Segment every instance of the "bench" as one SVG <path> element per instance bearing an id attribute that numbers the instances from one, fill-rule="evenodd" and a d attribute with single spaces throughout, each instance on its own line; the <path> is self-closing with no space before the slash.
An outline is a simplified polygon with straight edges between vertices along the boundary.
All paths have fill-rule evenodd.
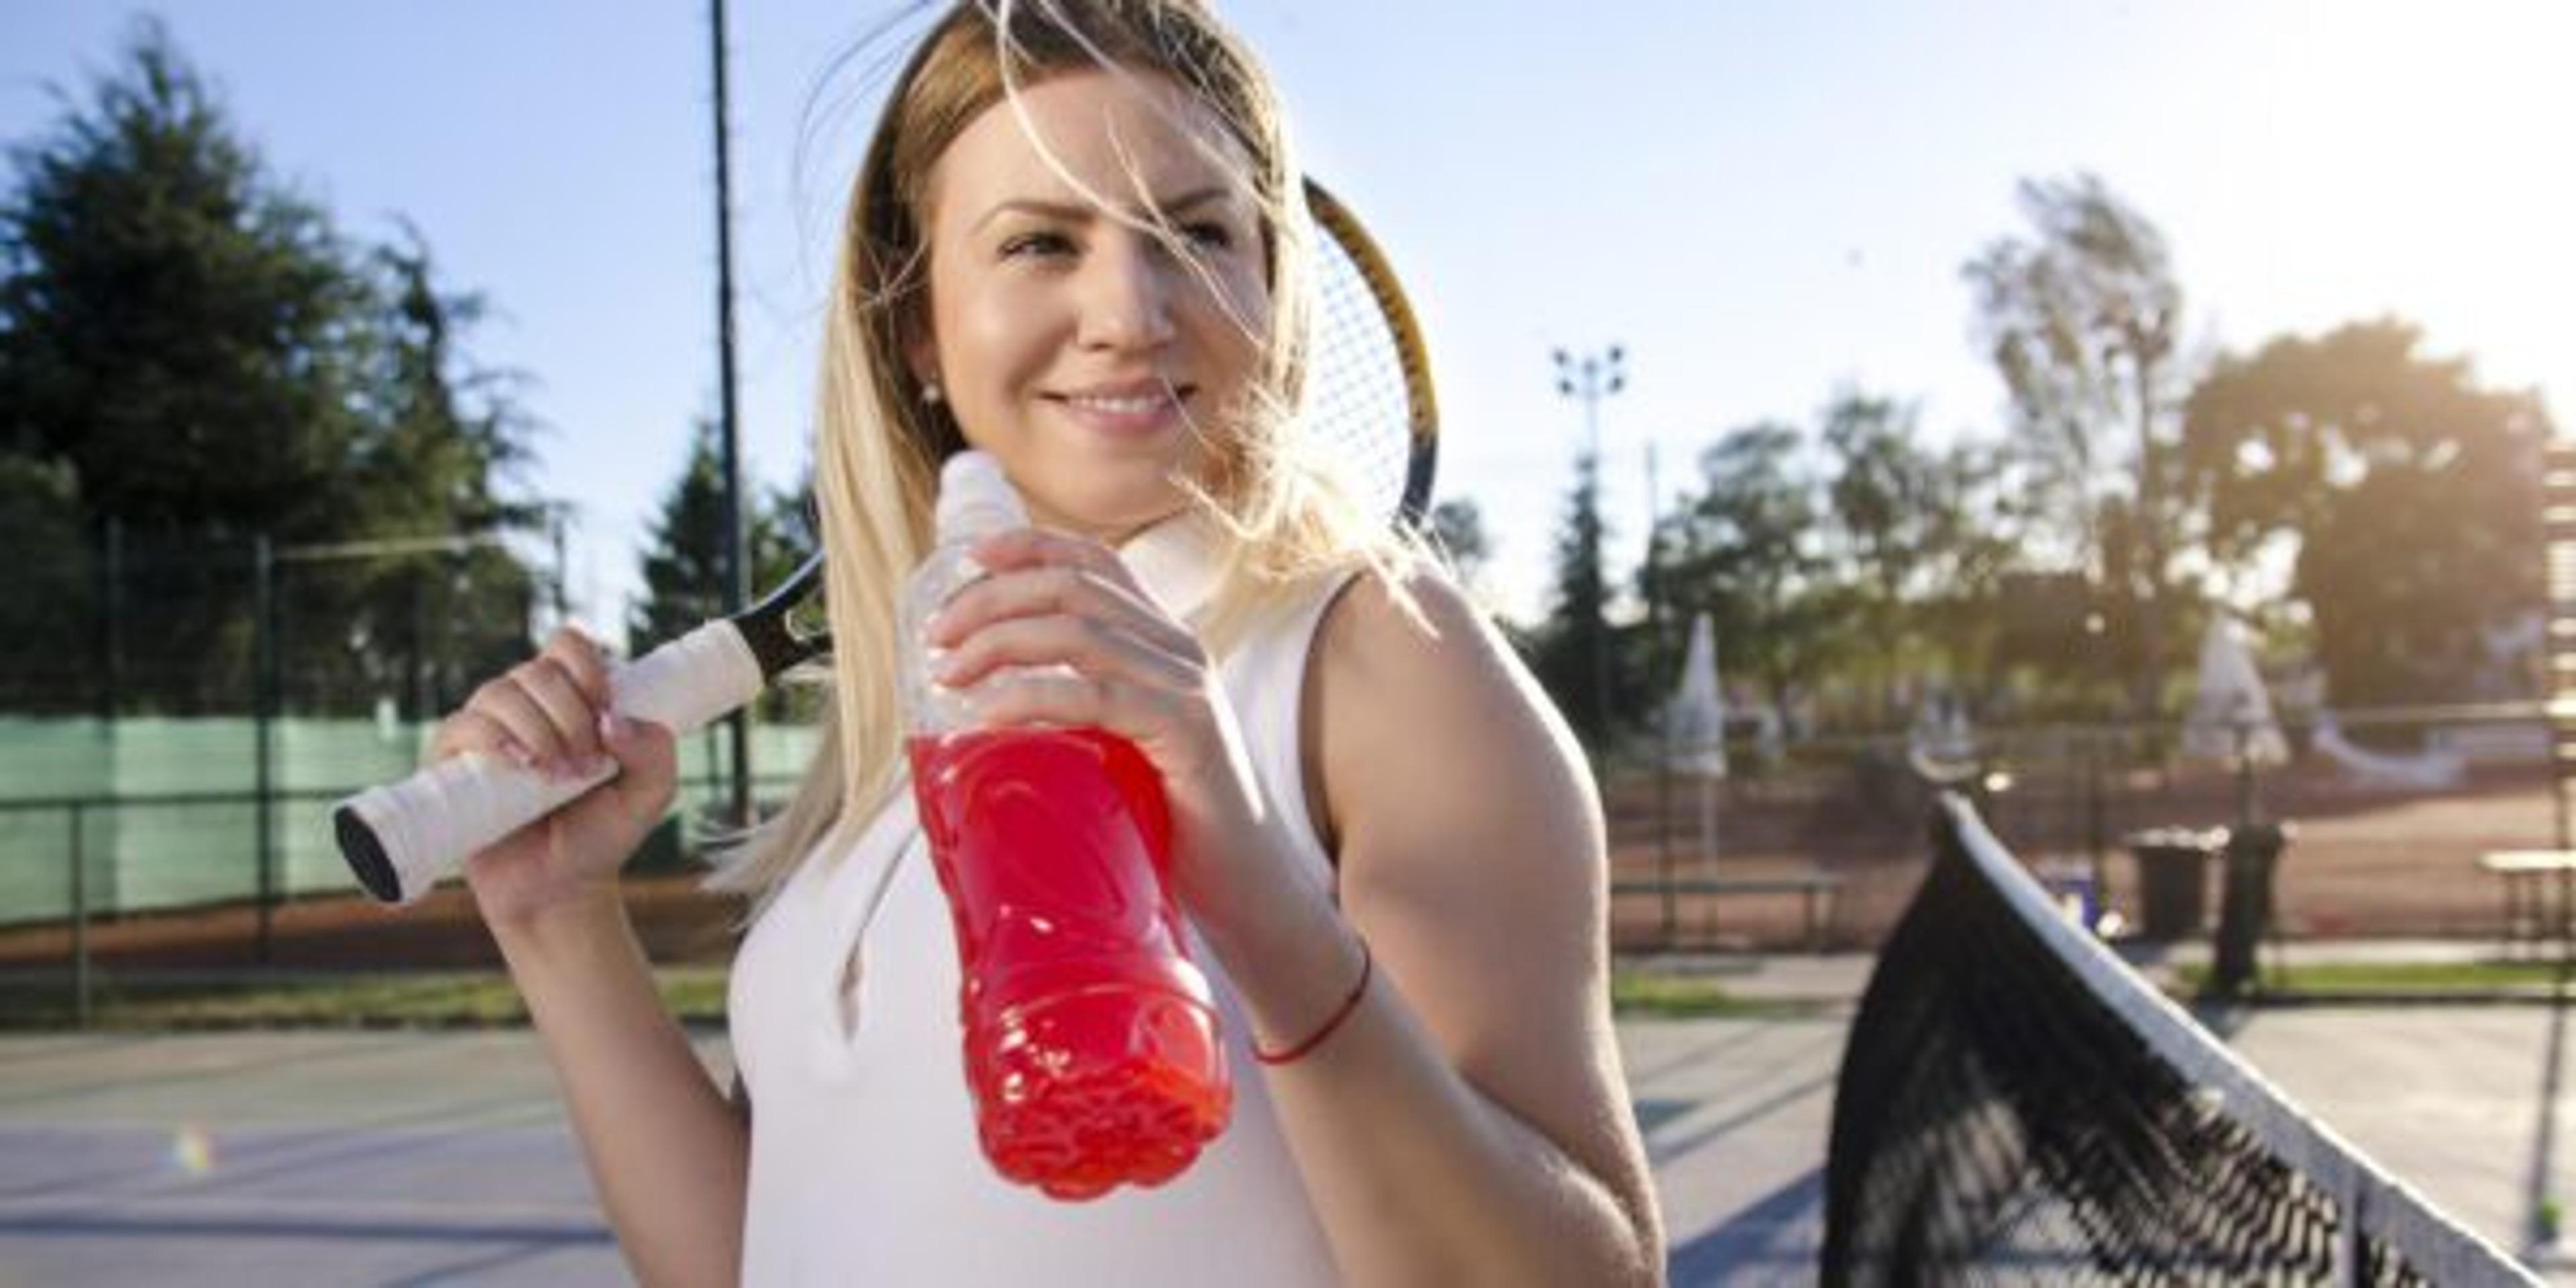
<path id="1" fill-rule="evenodd" d="M 1669 881 L 1644 880 L 1615 882 L 1611 888 L 1612 898 L 1662 896 L 1714 899 L 1738 895 L 1771 894 L 1797 894 L 1803 898 L 1805 945 L 1811 951 L 1823 951 L 1825 931 L 1831 923 L 1834 899 L 1844 882 L 1843 876 L 1818 870 L 1806 872 L 1707 878 L 1686 878 Z M 1714 931 L 1714 914 L 1712 910 L 1707 929 Z"/>
<path id="2" fill-rule="evenodd" d="M 2519 941 L 2537 942 L 2553 934 L 2563 945 L 2569 938 L 2571 912 L 2576 912 L 2576 850 L 2516 850 L 2490 852 L 2480 856 L 2479 866 L 2501 879 L 2504 904 L 2503 938 L 2509 947 Z M 2547 909 L 2549 878 L 2555 875 L 2555 915 Z"/>

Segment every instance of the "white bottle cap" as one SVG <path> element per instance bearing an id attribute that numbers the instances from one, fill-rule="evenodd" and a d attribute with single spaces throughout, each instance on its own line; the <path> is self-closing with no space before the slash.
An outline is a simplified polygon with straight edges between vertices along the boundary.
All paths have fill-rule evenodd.
<path id="1" fill-rule="evenodd" d="M 1028 526 L 1027 512 L 996 459 L 981 450 L 965 450 L 950 457 L 943 467 L 935 514 L 938 539 L 943 542 Z"/>

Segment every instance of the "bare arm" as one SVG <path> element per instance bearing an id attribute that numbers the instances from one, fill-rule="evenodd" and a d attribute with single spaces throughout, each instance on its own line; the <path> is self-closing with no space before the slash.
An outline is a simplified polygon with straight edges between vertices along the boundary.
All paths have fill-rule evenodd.
<path id="1" fill-rule="evenodd" d="M 1447 584 L 1424 580 L 1415 589 L 1436 640 L 1396 605 L 1383 586 L 1365 579 L 1329 611 L 1313 662 L 1307 698 L 1309 767 L 1339 851 L 1340 912 L 1319 896 L 1283 896 L 1279 915 L 1250 922 L 1260 941 L 1219 946 L 1269 1048 L 1299 1039 L 1330 1011 L 1359 969 L 1355 931 L 1374 951 L 1378 979 L 1347 1023 L 1304 1060 L 1265 1071 L 1293 1149 L 1342 1268 L 1356 1283 L 1645 1283 L 1662 1277 L 1661 1230 L 1620 1067 L 1608 1010 L 1604 850 L 1597 801 L 1569 737 L 1507 648 Z"/>
<path id="2" fill-rule="evenodd" d="M 1417 587 L 1427 624 L 1402 612 L 1386 587 L 1366 578 L 1328 611 L 1310 668 L 1307 761 L 1339 854 L 1340 908 L 1262 822 L 1265 805 L 1205 652 L 1097 542 L 1030 530 L 989 538 L 974 553 L 991 575 L 957 594 L 932 624 L 932 643 L 952 649 L 943 681 L 967 689 L 1002 665 L 1068 665 L 1072 675 L 1023 674 L 976 697 L 986 722 L 1100 725 L 1132 739 L 1160 769 L 1173 822 L 1172 886 L 1241 993 L 1266 1050 L 1295 1044 L 1338 1007 L 1361 972 L 1361 934 L 1376 948 L 1377 980 L 1332 1038 L 1297 1063 L 1265 1070 L 1294 1156 L 1343 1272 L 1361 1283 L 1589 1284 L 1654 1282 L 1662 1273 L 1661 1234 L 1607 1016 L 1606 867 L 1597 801 L 1563 728 L 1515 661 L 1451 586 L 1427 579 Z"/>
<path id="3" fill-rule="evenodd" d="M 731 1284 L 738 1276 L 748 1164 L 747 1122 L 722 1096 L 661 1001 L 618 892 L 617 871 L 669 805 L 675 776 L 670 733 L 630 721 L 602 727 L 608 692 L 604 665 L 591 641 L 570 630 L 558 632 L 540 656 L 486 685 L 438 730 L 433 759 L 475 749 L 558 771 L 609 755 L 623 766 L 619 776 L 471 859 L 466 870 L 480 909 L 531 1012 L 561 1088 L 596 1191 L 635 1275 L 649 1285 Z"/>
<path id="4" fill-rule="evenodd" d="M 734 1284 L 739 1268 L 749 1151 L 747 1118 L 719 1089 L 658 997 L 646 959 L 621 908 L 610 906 L 582 914 L 562 913 L 546 927 L 495 933 L 530 1009 L 565 1097 L 590 1176 L 631 1270 L 650 1286 Z"/>

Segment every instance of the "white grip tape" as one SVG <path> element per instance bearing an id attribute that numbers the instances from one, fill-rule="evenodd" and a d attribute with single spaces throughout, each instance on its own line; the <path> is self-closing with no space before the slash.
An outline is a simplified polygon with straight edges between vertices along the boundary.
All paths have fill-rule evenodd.
<path id="1" fill-rule="evenodd" d="M 395 904 L 409 904 L 461 867 L 465 859 L 615 776 L 616 769 L 578 779 L 553 780 L 482 752 L 469 752 L 436 763 L 397 783 L 370 789 L 342 802 L 338 809 L 353 812 L 370 829 L 392 871 Z M 764 685 L 758 663 L 734 626 L 722 621 L 708 623 L 632 662 L 610 668 L 611 707 L 622 715 L 663 725 L 677 736 L 693 732 L 748 702 Z M 371 881 L 370 886 L 381 898 L 387 893 Z"/>

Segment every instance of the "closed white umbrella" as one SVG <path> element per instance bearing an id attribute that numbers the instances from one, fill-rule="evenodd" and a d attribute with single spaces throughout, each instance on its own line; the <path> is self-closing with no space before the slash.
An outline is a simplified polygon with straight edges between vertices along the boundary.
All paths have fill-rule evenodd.
<path id="1" fill-rule="evenodd" d="M 1667 764 L 1672 770 L 1699 780 L 1702 854 L 1704 864 L 1713 864 L 1716 853 L 1716 783 L 1728 775 L 1724 734 L 1726 712 L 1718 671 L 1712 619 L 1704 612 L 1694 620 L 1679 689 L 1666 708 Z"/>
<path id="2" fill-rule="evenodd" d="M 2230 763 L 2238 774 L 2238 826 L 2253 824 L 2258 811 L 2254 774 L 2255 767 L 2281 765 L 2289 759 L 2287 746 L 2261 677 L 2233 622 L 2223 615 L 2214 616 L 2204 635 L 2193 704 L 2183 729 L 2182 750 L 2185 756 Z"/>
<path id="3" fill-rule="evenodd" d="M 2233 622 L 2223 615 L 2214 617 L 2204 635 L 2193 703 L 2184 727 L 2182 749 L 2186 756 L 2270 767 L 2288 761 L 2288 749 L 2261 677 Z"/>
<path id="4" fill-rule="evenodd" d="M 1728 771 L 1723 735 L 1726 714 L 1718 674 L 1712 619 L 1704 612 L 1694 620 L 1678 691 L 1667 707 L 1666 718 L 1668 763 L 1677 772 L 1704 778 L 1724 778 Z"/>

